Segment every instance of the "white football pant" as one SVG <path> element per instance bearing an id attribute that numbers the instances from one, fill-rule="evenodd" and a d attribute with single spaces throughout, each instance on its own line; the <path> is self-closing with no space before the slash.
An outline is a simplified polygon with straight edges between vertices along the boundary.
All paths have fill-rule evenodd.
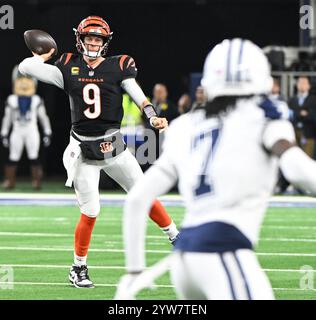
<path id="1" fill-rule="evenodd" d="M 264 271 L 262 271 L 256 256 L 252 250 L 246 249 L 241 249 L 234 252 L 214 253 L 176 252 L 173 254 L 171 266 L 171 275 L 172 281 L 176 288 L 177 295 L 179 299 L 184 299 L 231 300 L 274 300 L 274 295 L 270 283 Z"/>
<path id="2" fill-rule="evenodd" d="M 90 160 L 84 159 L 81 154 L 79 159 L 73 183 L 81 212 L 90 217 L 95 217 L 99 214 L 100 210 L 99 185 L 100 171 L 102 170 L 115 181 L 127 192 L 143 174 L 142 170 L 136 159 L 127 148 L 124 152 L 113 158 L 102 160 Z"/>
<path id="3" fill-rule="evenodd" d="M 24 146 L 26 147 L 27 155 L 29 160 L 34 160 L 38 158 L 39 151 L 40 145 L 40 135 L 37 126 L 31 125 L 27 125 L 23 126 L 19 126 L 18 128 L 14 128 L 10 136 L 9 145 L 9 159 L 12 161 L 19 161 L 21 157 L 23 152 Z"/>

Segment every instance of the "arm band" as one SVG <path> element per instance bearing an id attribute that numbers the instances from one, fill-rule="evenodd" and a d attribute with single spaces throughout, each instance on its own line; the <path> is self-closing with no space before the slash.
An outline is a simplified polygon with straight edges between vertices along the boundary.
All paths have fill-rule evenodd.
<path id="1" fill-rule="evenodd" d="M 153 106 L 153 105 L 148 104 L 150 105 L 145 106 L 143 109 L 143 111 L 147 119 L 150 120 L 151 117 L 156 117 L 158 116 Z"/>
<path id="2" fill-rule="evenodd" d="M 62 73 L 58 67 L 48 64 L 44 63 L 44 60 L 39 56 L 35 56 L 28 58 L 24 59 L 19 65 L 19 70 L 22 74 L 31 76 L 45 83 L 52 84 L 64 90 L 64 82 Z"/>

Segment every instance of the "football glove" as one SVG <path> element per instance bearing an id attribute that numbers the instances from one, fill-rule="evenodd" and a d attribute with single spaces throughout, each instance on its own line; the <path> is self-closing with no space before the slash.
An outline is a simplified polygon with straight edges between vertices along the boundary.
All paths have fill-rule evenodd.
<path id="1" fill-rule="evenodd" d="M 9 146 L 9 140 L 7 136 L 2 136 L 1 139 L 2 145 L 6 148 L 10 147 Z"/>
<path id="2" fill-rule="evenodd" d="M 142 290 L 146 288 L 153 290 L 157 288 L 156 287 L 154 281 L 150 276 L 149 279 L 146 272 L 143 272 L 134 274 L 129 273 L 122 276 L 118 284 L 116 294 L 115 292 L 114 300 L 134 300 L 136 299 L 136 295 Z"/>
<path id="3" fill-rule="evenodd" d="M 131 287 L 133 284 L 133 283 L 138 276 L 138 274 L 126 274 L 120 278 L 114 298 L 114 300 L 136 300 L 135 293 L 131 291 Z"/>
<path id="4" fill-rule="evenodd" d="M 49 147 L 51 143 L 51 136 L 47 135 L 46 134 L 43 138 L 43 143 L 44 147 Z"/>
<path id="5" fill-rule="evenodd" d="M 169 254 L 149 268 L 141 272 L 135 273 L 129 273 L 121 277 L 119 284 L 118 284 L 116 293 L 114 299 L 119 300 L 132 300 L 136 298 L 136 294 L 145 288 L 155 289 L 155 285 L 154 281 L 159 277 L 170 269 L 171 262 L 172 258 L 172 254 Z"/>

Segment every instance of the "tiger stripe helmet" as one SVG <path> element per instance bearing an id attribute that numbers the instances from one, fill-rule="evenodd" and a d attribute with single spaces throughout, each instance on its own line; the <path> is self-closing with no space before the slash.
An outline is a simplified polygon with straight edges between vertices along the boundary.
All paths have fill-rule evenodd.
<path id="1" fill-rule="evenodd" d="M 112 33 L 109 26 L 105 20 L 98 16 L 89 16 L 81 21 L 76 29 L 74 29 L 76 38 L 76 45 L 78 52 L 87 56 L 91 58 L 96 58 L 105 55 L 108 49 L 109 43 L 111 41 L 113 32 Z M 87 49 L 84 43 L 84 37 L 87 35 L 91 35 L 95 36 L 102 37 L 104 41 L 103 45 L 100 48 L 98 52 L 92 52 Z"/>

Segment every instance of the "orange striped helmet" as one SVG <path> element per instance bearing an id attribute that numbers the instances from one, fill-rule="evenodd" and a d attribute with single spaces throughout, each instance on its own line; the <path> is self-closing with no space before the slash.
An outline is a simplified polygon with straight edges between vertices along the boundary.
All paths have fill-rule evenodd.
<path id="1" fill-rule="evenodd" d="M 96 58 L 100 56 L 104 56 L 108 49 L 109 43 L 112 38 L 112 33 L 109 26 L 105 20 L 98 16 L 89 16 L 81 21 L 76 29 L 74 29 L 76 37 L 76 46 L 79 53 L 89 56 L 91 58 Z M 99 47 L 99 51 L 95 53 L 89 52 L 86 47 L 84 43 L 84 37 L 87 35 L 97 36 L 103 38 L 103 45 Z"/>

